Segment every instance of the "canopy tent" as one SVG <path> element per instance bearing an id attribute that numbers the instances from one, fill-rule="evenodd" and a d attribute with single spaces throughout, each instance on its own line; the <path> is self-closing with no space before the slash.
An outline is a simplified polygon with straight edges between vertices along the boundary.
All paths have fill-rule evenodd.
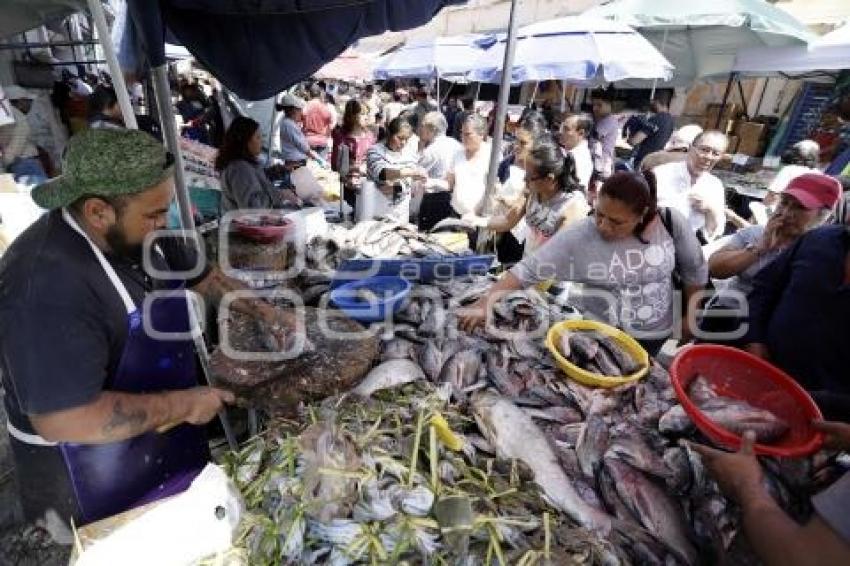
<path id="1" fill-rule="evenodd" d="M 313 0 L 309 3 L 298 0 L 265 0 L 261 2 L 247 2 L 236 0 L 128 0 L 129 17 L 124 21 L 123 32 L 132 36 L 137 33 L 144 55 L 151 67 L 159 67 L 165 63 L 164 42 L 167 30 L 194 55 L 196 59 L 230 90 L 249 101 L 267 98 L 310 76 L 360 38 L 390 30 L 408 29 L 427 23 L 444 6 L 463 3 L 463 0 Z M 120 41 L 122 47 L 136 42 Z"/>
<path id="2" fill-rule="evenodd" d="M 0 4 L 0 38 L 4 38 L 25 32 L 51 21 L 63 18 L 84 9 L 86 5 L 86 0 L 3 0 Z"/>
<path id="3" fill-rule="evenodd" d="M 850 44 L 844 47 L 838 46 L 809 49 L 805 47 L 761 48 L 754 48 L 741 51 L 736 57 L 733 71 L 738 73 L 752 75 L 790 75 L 803 74 L 820 71 L 832 71 L 850 69 Z"/>
<path id="4" fill-rule="evenodd" d="M 529 81 L 562 80 L 587 85 L 603 82 L 613 82 L 629 78 L 648 79 L 670 79 L 674 67 L 641 35 L 626 25 L 604 19 L 585 16 L 568 16 L 525 26 L 518 31 L 515 56 L 510 74 L 511 82 L 515 84 Z M 501 81 L 506 38 L 502 37 L 489 48 L 473 63 L 468 78 L 476 81 L 494 83 Z"/>
<path id="5" fill-rule="evenodd" d="M 327 79 L 354 82 L 352 81 L 365 81 L 371 78 L 372 68 L 372 61 L 368 58 L 353 49 L 348 49 L 335 59 L 321 67 L 313 76 L 319 79 Z"/>
<path id="6" fill-rule="evenodd" d="M 810 48 L 815 49 L 834 47 L 842 47 L 850 49 L 850 23 L 842 26 L 810 43 Z"/>
<path id="7" fill-rule="evenodd" d="M 588 10 L 583 14 L 607 18 L 636 28 L 676 67 L 673 79 L 658 86 L 687 86 L 697 79 L 728 75 L 732 70 L 736 53 L 743 49 L 754 47 L 776 47 L 802 45 L 816 38 L 805 26 L 788 13 L 763 0 L 617 0 Z"/>
<path id="8" fill-rule="evenodd" d="M 444 78 L 448 80 L 463 77 L 469 70 L 471 61 L 476 60 L 483 52 L 482 41 L 486 36 L 474 34 L 414 40 L 409 41 L 397 49 L 378 59 L 373 70 L 373 78 L 381 80 L 404 78 Z"/>

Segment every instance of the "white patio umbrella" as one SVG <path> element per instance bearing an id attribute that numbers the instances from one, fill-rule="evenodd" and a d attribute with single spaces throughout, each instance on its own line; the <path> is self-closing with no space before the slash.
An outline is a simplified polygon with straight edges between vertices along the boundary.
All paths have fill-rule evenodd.
<path id="1" fill-rule="evenodd" d="M 525 26 L 518 31 L 515 57 L 510 72 L 511 82 L 515 84 L 530 81 L 559 80 L 586 85 L 604 82 L 614 82 L 626 79 L 670 79 L 674 67 L 643 37 L 629 26 L 608 20 L 585 16 L 568 16 Z M 506 37 L 499 37 L 494 45 L 485 51 L 473 65 L 468 76 L 470 80 L 493 83 L 501 82 Z"/>
<path id="2" fill-rule="evenodd" d="M 817 39 L 809 44 L 810 49 L 817 49 L 833 47 L 842 47 L 850 49 L 850 22 Z"/>
<path id="3" fill-rule="evenodd" d="M 777 47 L 793 45 L 804 45 L 816 38 L 803 24 L 786 12 L 763 0 L 617 0 L 588 10 L 583 14 L 606 18 L 628 25 L 636 29 L 658 48 L 675 67 L 676 71 L 672 80 L 663 86 L 682 86 L 690 84 L 696 79 L 727 75 L 732 71 L 736 53 L 742 49 L 754 47 Z"/>

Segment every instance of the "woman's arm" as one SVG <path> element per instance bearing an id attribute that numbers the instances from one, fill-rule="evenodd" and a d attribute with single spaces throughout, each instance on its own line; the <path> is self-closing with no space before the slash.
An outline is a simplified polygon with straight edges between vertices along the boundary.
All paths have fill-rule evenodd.
<path id="1" fill-rule="evenodd" d="M 487 222 L 486 228 L 499 233 L 508 232 L 514 228 L 524 216 L 526 208 L 527 199 L 524 195 L 519 201 L 511 205 L 504 201 L 501 201 L 508 206 L 507 212 L 501 215 L 492 217 Z"/>

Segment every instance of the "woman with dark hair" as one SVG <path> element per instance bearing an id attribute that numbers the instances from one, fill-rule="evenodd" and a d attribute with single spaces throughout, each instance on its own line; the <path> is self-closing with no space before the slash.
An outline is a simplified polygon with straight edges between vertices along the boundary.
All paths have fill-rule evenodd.
<path id="1" fill-rule="evenodd" d="M 103 85 L 99 85 L 94 89 L 92 93 L 88 98 L 88 117 L 89 127 L 93 129 L 124 129 L 125 127 L 118 100 L 115 90 L 111 87 Z"/>
<path id="2" fill-rule="evenodd" d="M 582 288 L 571 292 L 570 300 L 582 309 L 586 317 L 594 318 L 621 328 L 635 337 L 654 356 L 676 329 L 675 306 L 680 304 L 673 283 L 674 272 L 681 278 L 687 299 L 707 283 L 707 267 L 699 243 L 684 217 L 675 210 L 658 210 L 654 176 L 621 171 L 611 176 L 601 188 L 594 216 L 585 218 L 558 232 L 544 245 L 517 264 L 476 303 L 459 314 L 463 328 L 472 329 L 485 322 L 487 309 L 504 293 L 552 280 L 580 283 Z M 683 331 L 684 337 L 689 337 L 693 312 L 685 312 Z"/>
<path id="3" fill-rule="evenodd" d="M 553 236 L 559 229 L 587 216 L 590 209 L 581 188 L 576 172 L 575 161 L 570 154 L 564 155 L 553 138 L 546 133 L 535 138 L 523 159 L 524 179 L 527 193 L 520 201 L 512 203 L 504 202 L 506 213 L 486 219 L 481 219 L 477 224 L 499 233 L 509 232 L 514 229 L 524 217 L 527 228 L 525 242 L 524 255 L 531 253 Z"/>
<path id="4" fill-rule="evenodd" d="M 427 177 L 422 169 L 417 166 L 418 158 L 414 146 L 408 143 L 413 133 L 412 125 L 404 118 L 398 116 L 387 124 L 386 137 L 367 150 L 366 157 L 367 174 L 372 186 L 381 194 L 375 195 L 374 210 L 359 216 L 385 216 L 404 223 L 409 222 L 412 184 L 416 181 L 424 181 Z"/>
<path id="5" fill-rule="evenodd" d="M 300 205 L 300 200 L 289 192 L 276 189 L 268 178 L 257 158 L 262 150 L 262 139 L 258 123 L 250 118 L 240 116 L 235 118 L 226 132 L 215 162 L 216 170 L 220 172 L 222 189 L 221 210 L 222 214 L 239 209 L 262 209 L 281 208 L 287 204 Z"/>
<path id="6" fill-rule="evenodd" d="M 340 160 L 343 147 L 347 148 L 348 160 L 348 174 L 344 180 L 345 191 L 344 198 L 350 206 L 355 207 L 356 193 L 360 187 L 365 170 L 366 154 L 369 148 L 375 144 L 375 135 L 366 127 L 369 117 L 369 110 L 366 105 L 355 99 L 351 99 L 346 104 L 341 124 L 335 127 L 332 132 L 333 146 L 331 157 L 331 165 L 334 171 L 339 172 L 342 164 Z"/>

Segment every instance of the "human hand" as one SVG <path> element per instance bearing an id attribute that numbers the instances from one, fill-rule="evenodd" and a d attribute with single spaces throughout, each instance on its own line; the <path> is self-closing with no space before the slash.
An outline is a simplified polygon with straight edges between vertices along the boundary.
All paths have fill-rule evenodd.
<path id="1" fill-rule="evenodd" d="M 222 410 L 225 404 L 232 404 L 236 401 L 234 394 L 229 391 L 212 387 L 200 386 L 192 388 L 173 392 L 181 409 L 186 412 L 182 421 L 190 424 L 199 425 L 205 424 L 214 418 L 218 412 Z"/>
<path id="2" fill-rule="evenodd" d="M 755 441 L 755 434 L 751 431 L 746 431 L 742 439 L 741 446 L 738 452 L 733 453 L 715 449 L 704 445 L 690 443 L 691 447 L 702 456 L 704 464 L 725 495 L 740 503 L 745 498 L 764 491 L 762 484 L 763 475 L 761 467 L 753 451 L 753 445 Z"/>
<path id="3" fill-rule="evenodd" d="M 832 421 L 814 420 L 812 423 L 815 429 L 825 433 L 826 437 L 824 443 L 825 448 L 836 450 L 850 450 L 850 424 Z"/>
<path id="4" fill-rule="evenodd" d="M 484 296 L 470 306 L 460 308 L 457 313 L 459 325 L 463 331 L 470 333 L 473 332 L 476 328 L 485 324 L 487 315 L 487 309 L 488 305 L 486 296 Z"/>
<path id="5" fill-rule="evenodd" d="M 769 360 L 770 358 L 768 349 L 766 345 L 761 343 L 752 343 L 747 345 L 744 349 L 749 353 L 760 358 L 765 360 Z"/>

